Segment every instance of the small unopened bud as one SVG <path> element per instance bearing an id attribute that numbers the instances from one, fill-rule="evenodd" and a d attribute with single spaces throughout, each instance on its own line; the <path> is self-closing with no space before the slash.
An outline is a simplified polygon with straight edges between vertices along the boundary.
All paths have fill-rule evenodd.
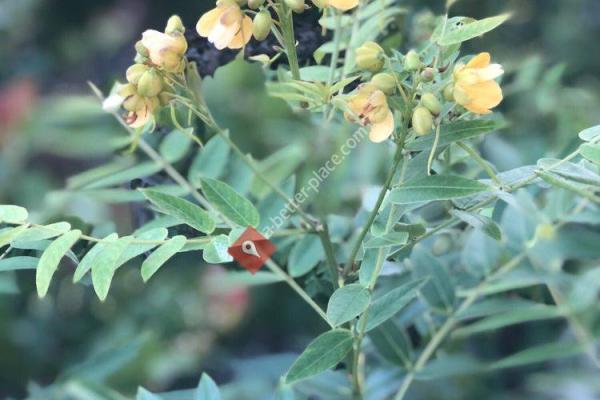
<path id="1" fill-rule="evenodd" d="M 261 41 L 265 39 L 269 35 L 272 25 L 272 18 L 270 12 L 266 10 L 262 10 L 255 15 L 253 22 L 253 35 L 257 41 Z"/>
<path id="2" fill-rule="evenodd" d="M 435 256 L 440 256 L 446 254 L 451 249 L 452 243 L 451 239 L 446 235 L 442 235 L 444 236 L 441 236 L 435 240 L 432 246 L 432 254 Z"/>
<path id="3" fill-rule="evenodd" d="M 169 34 L 173 34 L 178 33 L 182 34 L 185 32 L 185 28 L 182 21 L 180 17 L 176 15 L 174 15 L 170 17 L 168 21 L 165 29 L 165 33 Z"/>
<path id="4" fill-rule="evenodd" d="M 427 67 L 421 73 L 421 79 L 425 82 L 429 82 L 433 80 L 435 75 L 435 72 L 433 68 Z"/>
<path id="5" fill-rule="evenodd" d="M 149 55 L 149 51 L 143 44 L 141 40 L 137 42 L 136 41 L 135 48 L 136 52 L 140 55 L 144 57 L 148 57 Z"/>
<path id="6" fill-rule="evenodd" d="M 135 85 L 131 83 L 128 84 L 122 85 L 121 85 L 117 91 L 118 95 L 124 98 L 126 98 L 133 95 L 137 93 L 137 90 Z"/>
<path id="7" fill-rule="evenodd" d="M 327 0 L 312 0 L 312 2 L 317 8 L 321 9 L 325 8 L 329 6 L 329 1 Z"/>
<path id="8" fill-rule="evenodd" d="M 384 52 L 382 48 L 375 42 L 370 41 L 365 43 L 356 50 L 356 63 L 359 68 L 375 73 L 379 71 L 383 68 L 384 64 Z"/>
<path id="9" fill-rule="evenodd" d="M 156 96 L 161 92 L 162 88 L 162 79 L 159 73 L 154 69 L 150 69 L 142 75 L 139 79 L 137 88 L 140 95 L 147 97 L 152 97 Z"/>
<path id="10" fill-rule="evenodd" d="M 444 99 L 449 102 L 454 101 L 454 85 L 452 84 L 450 84 L 446 86 L 443 91 Z"/>
<path id="11" fill-rule="evenodd" d="M 395 90 L 397 85 L 396 80 L 392 74 L 388 73 L 378 73 L 372 77 L 371 82 L 373 85 L 386 94 L 389 95 L 393 94 Z"/>
<path id="12" fill-rule="evenodd" d="M 265 0 L 248 0 L 248 7 L 252 9 L 257 9 L 262 6 L 265 2 Z"/>
<path id="13" fill-rule="evenodd" d="M 553 225 L 551 224 L 545 223 L 537 226 L 536 230 L 535 237 L 544 240 L 551 240 L 554 238 L 555 234 L 555 229 Z"/>
<path id="14" fill-rule="evenodd" d="M 138 94 L 134 94 L 126 98 L 124 102 L 123 103 L 123 107 L 128 111 L 134 112 L 139 110 L 144 107 L 145 103 L 144 98 Z"/>
<path id="15" fill-rule="evenodd" d="M 409 71 L 415 71 L 421 68 L 422 67 L 422 63 L 419 55 L 416 51 L 412 50 L 411 50 L 406 54 L 404 62 L 404 68 Z"/>
<path id="16" fill-rule="evenodd" d="M 236 0 L 236 3 L 241 7 L 242 7 L 246 6 L 248 1 L 246 0 Z"/>
<path id="17" fill-rule="evenodd" d="M 305 8 L 305 0 L 284 0 L 285 4 L 296 13 L 300 13 L 304 12 Z"/>
<path id="18" fill-rule="evenodd" d="M 142 75 L 149 70 L 149 67 L 143 64 L 134 64 L 127 69 L 126 73 L 126 77 L 127 81 L 135 85 L 137 85 Z"/>
<path id="19" fill-rule="evenodd" d="M 441 111 L 441 105 L 437 97 L 432 93 L 429 92 L 422 95 L 421 100 L 422 105 L 426 108 L 434 115 L 439 115 Z"/>
<path id="20" fill-rule="evenodd" d="M 433 125 L 433 117 L 429 110 L 424 107 L 420 106 L 415 108 L 412 118 L 412 125 L 415 131 L 419 135 L 425 135 L 431 132 Z"/>

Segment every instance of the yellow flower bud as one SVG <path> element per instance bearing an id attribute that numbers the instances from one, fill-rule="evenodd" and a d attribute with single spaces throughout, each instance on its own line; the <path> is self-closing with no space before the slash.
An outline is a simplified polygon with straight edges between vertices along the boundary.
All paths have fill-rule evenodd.
<path id="1" fill-rule="evenodd" d="M 162 88 L 162 79 L 159 73 L 154 69 L 150 69 L 143 74 L 139 79 L 137 89 L 139 94 L 146 97 L 152 97 L 156 96 L 161 92 Z"/>
<path id="2" fill-rule="evenodd" d="M 312 0 L 312 2 L 317 8 L 322 9 L 328 7 L 329 3 L 328 0 Z"/>
<path id="3" fill-rule="evenodd" d="M 553 225 L 551 224 L 545 223 L 537 226 L 536 230 L 535 237 L 544 240 L 551 240 L 554 238 L 555 234 L 555 229 Z"/>
<path id="4" fill-rule="evenodd" d="M 145 103 L 145 99 L 141 96 L 137 94 L 135 94 L 126 98 L 124 102 L 123 103 L 123 107 L 127 110 L 133 112 L 139 110 L 144 107 Z"/>
<path id="5" fill-rule="evenodd" d="M 253 22 L 253 35 L 255 39 L 261 41 L 265 39 L 269 35 L 272 25 L 272 18 L 270 12 L 266 10 L 262 10 L 255 15 Z"/>
<path id="6" fill-rule="evenodd" d="M 432 93 L 428 92 L 428 93 L 423 94 L 421 98 L 421 104 L 426 108 L 434 115 L 439 115 L 441 111 L 441 105 L 437 97 Z"/>
<path id="7" fill-rule="evenodd" d="M 433 125 L 433 119 L 432 115 L 428 109 L 424 107 L 420 106 L 415 108 L 412 118 L 412 124 L 413 128 L 418 135 L 425 135 L 431 132 Z"/>
<path id="8" fill-rule="evenodd" d="M 412 50 L 411 50 L 406 54 L 404 62 L 404 68 L 409 71 L 414 71 L 419 69 L 422 67 L 422 63 L 419 55 L 416 51 Z"/>
<path id="9" fill-rule="evenodd" d="M 149 53 L 148 49 L 144 46 L 141 40 L 137 42 L 136 41 L 135 48 L 136 52 L 143 57 L 149 57 Z"/>
<path id="10" fill-rule="evenodd" d="M 371 82 L 374 85 L 380 90 L 388 95 L 393 94 L 396 88 L 397 84 L 396 80 L 392 74 L 388 73 L 378 73 L 372 77 Z"/>
<path id="11" fill-rule="evenodd" d="M 265 0 L 248 0 L 248 7 L 252 9 L 257 9 L 262 6 L 265 2 Z"/>
<path id="12" fill-rule="evenodd" d="M 305 8 L 305 0 L 284 0 L 285 4 L 296 13 L 300 13 L 304 12 Z"/>
<path id="13" fill-rule="evenodd" d="M 375 73 L 382 69 L 384 64 L 384 52 L 382 48 L 375 42 L 370 41 L 365 43 L 356 50 L 356 63 L 359 68 Z"/>
<path id="14" fill-rule="evenodd" d="M 166 26 L 165 31 L 166 34 L 175 34 L 177 33 L 182 34 L 185 32 L 185 28 L 182 21 L 180 17 L 176 15 L 172 15 L 169 19 Z"/>
<path id="15" fill-rule="evenodd" d="M 135 85 L 137 85 L 142 75 L 149 70 L 149 67 L 143 64 L 134 64 L 127 69 L 126 73 L 126 77 L 127 81 Z"/>
<path id="16" fill-rule="evenodd" d="M 169 72 L 176 72 L 180 70 L 182 65 L 183 57 L 187 49 L 187 43 L 185 37 L 179 33 L 170 35 L 153 30 L 148 30 L 143 33 L 142 44 L 148 49 L 151 62 L 155 65 Z"/>
<path id="17" fill-rule="evenodd" d="M 131 83 L 120 86 L 117 92 L 118 95 L 124 98 L 137 94 L 137 90 L 135 85 Z"/>
<path id="18" fill-rule="evenodd" d="M 445 100 L 450 102 L 453 101 L 454 101 L 454 93 L 453 95 L 454 89 L 454 85 L 452 84 L 450 84 L 445 87 L 443 92 L 444 98 Z"/>

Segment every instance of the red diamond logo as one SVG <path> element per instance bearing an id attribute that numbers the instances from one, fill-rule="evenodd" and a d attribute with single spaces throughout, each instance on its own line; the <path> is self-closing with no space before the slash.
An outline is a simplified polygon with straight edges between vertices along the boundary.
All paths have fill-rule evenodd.
<path id="1" fill-rule="evenodd" d="M 228 252 L 240 265 L 254 274 L 263 266 L 276 250 L 275 245 L 252 227 L 248 227 L 240 236 L 232 246 L 228 248 Z"/>

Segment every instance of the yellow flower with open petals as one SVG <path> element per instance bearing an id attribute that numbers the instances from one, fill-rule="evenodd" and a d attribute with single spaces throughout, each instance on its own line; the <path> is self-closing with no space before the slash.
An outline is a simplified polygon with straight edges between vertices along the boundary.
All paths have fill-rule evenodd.
<path id="1" fill-rule="evenodd" d="M 489 53 L 485 52 L 477 55 L 470 62 L 465 65 L 458 65 L 454 72 L 454 98 L 457 103 L 460 104 L 470 111 L 477 114 L 486 114 L 490 113 L 492 108 L 496 107 L 503 99 L 502 91 L 499 85 L 494 79 L 502 75 L 504 71 L 500 64 L 490 64 L 491 58 Z"/>
<path id="2" fill-rule="evenodd" d="M 229 0 L 218 0 L 216 8 L 202 15 L 196 26 L 196 30 L 200 36 L 208 38 L 209 42 L 213 43 L 217 49 L 221 50 L 225 48 L 236 49 L 241 48 L 248 43 L 252 35 L 253 27 L 252 19 L 244 14 L 239 6 L 235 1 Z"/>
<path id="3" fill-rule="evenodd" d="M 359 0 L 313 0 L 313 2 L 316 6 L 320 8 L 333 7 L 337 9 L 342 11 L 346 11 L 351 9 L 355 7 L 359 4 Z"/>
<path id="4" fill-rule="evenodd" d="M 183 35 L 179 33 L 168 34 L 153 30 L 148 30 L 143 33 L 141 44 L 148 50 L 149 58 L 152 63 L 168 72 L 178 72 L 181 68 L 184 55 L 187 50 L 187 43 Z"/>
<path id="5" fill-rule="evenodd" d="M 369 139 L 377 144 L 385 140 L 394 132 L 394 118 L 393 113 L 388 105 L 386 95 L 374 85 L 368 83 L 360 86 L 357 93 L 348 100 L 347 104 L 352 113 L 346 113 L 345 115 L 348 120 L 359 123 L 363 126 L 370 126 Z"/>

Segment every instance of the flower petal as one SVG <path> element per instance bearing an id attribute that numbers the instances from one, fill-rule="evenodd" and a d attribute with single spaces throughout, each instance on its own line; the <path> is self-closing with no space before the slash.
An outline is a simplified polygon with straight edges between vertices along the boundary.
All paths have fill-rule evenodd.
<path id="1" fill-rule="evenodd" d="M 359 0 L 329 0 L 329 5 L 343 11 L 349 10 L 357 6 L 359 2 Z"/>
<path id="2" fill-rule="evenodd" d="M 197 24 L 196 29 L 199 35 L 203 37 L 208 37 L 215 26 L 218 22 L 219 19 L 225 10 L 223 7 L 218 7 L 202 15 Z"/>
<path id="3" fill-rule="evenodd" d="M 468 110 L 478 114 L 484 114 L 489 112 L 489 110 L 497 106 L 502 101 L 503 97 L 502 91 L 498 83 L 494 81 L 488 81 L 468 86 L 464 88 L 468 94 L 471 100 L 469 103 L 464 105 Z"/>
<path id="4" fill-rule="evenodd" d="M 249 16 L 244 16 L 240 29 L 230 42 L 228 46 L 231 49 L 237 49 L 241 48 L 247 44 L 250 40 L 252 36 L 253 24 L 252 20 Z"/>
<path id="5" fill-rule="evenodd" d="M 379 143 L 384 141 L 391 136 L 394 130 L 394 118 L 393 114 L 390 109 L 386 117 L 382 122 L 375 124 L 371 124 L 371 129 L 369 133 L 369 138 L 372 142 Z"/>
<path id="6" fill-rule="evenodd" d="M 490 53 L 486 52 L 482 52 L 469 61 L 466 66 L 468 68 L 483 68 L 487 67 L 490 63 L 491 59 Z"/>

